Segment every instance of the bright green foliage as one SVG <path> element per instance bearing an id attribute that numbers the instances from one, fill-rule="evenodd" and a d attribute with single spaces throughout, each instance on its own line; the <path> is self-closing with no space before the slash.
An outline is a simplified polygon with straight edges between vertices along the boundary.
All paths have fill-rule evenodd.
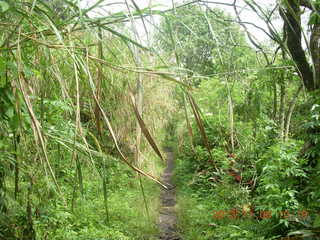
<path id="1" fill-rule="evenodd" d="M 145 214 L 144 209 L 139 207 L 143 201 L 139 193 L 140 190 L 138 184 L 134 182 L 134 177 L 129 171 L 118 164 L 113 164 L 109 171 L 109 175 L 110 187 L 108 192 L 109 196 L 108 203 L 110 207 L 109 212 L 109 222 L 107 222 L 107 218 L 104 207 L 102 192 L 102 186 L 99 179 L 91 180 L 85 180 L 85 195 L 75 202 L 75 207 L 73 212 L 59 204 L 53 208 L 44 207 L 40 209 L 41 215 L 35 222 L 35 227 L 39 235 L 43 236 L 47 235 L 51 239 L 108 239 L 116 240 L 121 239 L 125 240 L 130 239 L 136 239 L 151 238 L 157 234 L 157 230 L 154 225 L 150 223 Z M 156 198 L 158 193 L 154 192 L 150 197 L 149 205 L 155 207 L 152 199 Z M 151 193 L 151 189 L 154 188 L 153 184 L 145 184 L 146 190 Z M 117 171 L 122 171 L 128 173 L 121 176 L 117 176 Z M 85 176 L 91 173 L 84 172 Z M 151 212 L 152 216 L 157 213 Z M 50 232 L 46 231 L 50 228 Z"/>
<path id="2" fill-rule="evenodd" d="M 129 93 L 134 91 L 137 75 L 135 61 L 132 55 L 133 46 L 140 46 L 123 27 L 130 18 L 124 12 L 112 13 L 99 17 L 92 13 L 108 1 L 99 1 L 90 8 L 80 7 L 80 1 L 38 1 L 28 0 L 26 1 L 0 1 L 1 34 L 0 39 L 0 208 L 0 239 L 13 240 L 57 239 L 115 239 L 154 239 L 157 234 L 156 224 L 158 204 L 158 187 L 142 178 L 140 187 L 138 177 L 126 166 L 122 164 L 104 117 L 100 114 L 102 110 L 113 129 L 117 141 L 123 153 L 128 159 L 128 164 L 132 164 L 135 148 L 135 135 L 136 125 L 129 99 Z M 165 134 L 161 131 L 171 114 L 174 104 L 167 104 L 163 101 L 155 107 L 154 103 L 170 96 L 169 84 L 157 77 L 146 75 L 144 86 L 144 119 L 154 137 L 162 143 Z M 141 163 L 141 168 L 152 175 L 159 177 L 162 164 L 155 158 L 146 142 L 142 140 L 140 151 L 143 158 L 149 160 Z M 150 67 L 150 55 L 145 51 L 141 51 L 141 64 Z M 132 10 L 133 15 L 144 14 L 145 9 L 139 12 Z M 147 193 L 144 201 L 141 191 L 142 186 Z M 145 208 L 145 203 L 149 206 L 149 218 Z M 96 99 L 100 103 L 101 111 L 97 106 Z M 102 39 L 96 35 L 101 30 Z"/>
<path id="3" fill-rule="evenodd" d="M 154 154 L 143 137 L 139 150 L 141 163 L 135 162 L 138 126 L 132 110 L 131 96 L 136 94 L 137 79 L 141 80 L 143 87 L 142 117 L 149 131 L 160 145 L 173 148 L 177 153 L 176 176 L 178 199 L 177 209 L 179 229 L 185 240 L 242 239 L 270 240 L 293 235 L 319 239 L 320 173 L 320 107 L 319 92 L 315 91 L 311 94 L 304 89 L 301 78 L 286 49 L 287 41 L 276 47 L 273 43 L 260 44 L 258 49 L 249 44 L 244 32 L 232 17 L 222 11 L 200 1 L 165 11 L 154 11 L 149 7 L 139 10 L 134 1 L 127 1 L 128 5 L 100 0 L 87 7 L 77 0 L 4 0 L 0 0 L 0 211 L 0 239 L 13 240 L 35 240 L 39 239 L 66 240 L 131 240 L 158 239 L 157 223 L 159 206 L 159 187 L 131 170 L 138 165 L 145 172 L 159 178 L 163 164 Z M 143 17 L 149 27 L 151 14 L 158 14 L 162 16 L 158 30 L 150 39 L 156 39 L 150 49 L 143 46 L 145 42 L 126 27 L 136 25 Z M 309 26 L 312 31 L 319 23 L 319 1 L 305 1 L 317 9 L 309 17 Z M 311 213 L 304 218 L 291 217 L 284 218 L 280 215 L 284 211 L 296 214 L 303 209 Z M 248 8 L 263 12 L 254 1 L 246 1 Z M 269 217 L 262 216 L 262 211 L 270 211 Z M 107 9 L 101 17 L 96 15 L 102 9 Z M 132 4 L 130 13 L 122 9 Z M 121 10 L 108 11 L 119 5 Z M 224 211 L 223 217 L 217 215 L 217 211 Z"/>
<path id="4" fill-rule="evenodd" d="M 178 160 L 176 170 L 176 182 L 180 188 L 178 195 L 178 206 L 181 232 L 183 233 L 184 239 L 189 240 L 233 239 L 231 240 L 242 239 L 275 239 L 266 237 L 270 228 L 270 223 L 259 223 L 251 214 L 243 215 L 242 210 L 244 206 L 250 205 L 250 192 L 248 189 L 236 186 L 234 184 L 228 176 L 222 176 L 223 184 L 219 183 L 212 179 L 206 178 L 210 174 L 209 170 L 207 173 L 201 172 L 194 174 L 190 171 L 190 159 L 185 158 L 186 155 L 182 155 Z"/>
<path id="5" fill-rule="evenodd" d="M 177 63 L 188 70 L 191 77 L 194 74 L 199 74 L 203 76 L 210 75 L 219 71 L 227 71 L 222 66 L 225 58 L 230 56 L 232 50 L 232 60 L 235 67 L 242 61 L 246 61 L 248 51 L 244 49 L 247 45 L 244 39 L 244 35 L 240 31 L 238 26 L 230 22 L 230 17 L 218 9 L 208 9 L 200 5 L 189 5 L 184 7 L 175 9 L 175 10 L 165 15 L 165 19 L 161 23 L 159 32 L 157 36 L 159 43 L 159 47 L 172 56 L 175 54 Z"/>
<path id="6" fill-rule="evenodd" d="M 186 207 L 181 207 L 180 218 L 185 239 L 277 239 L 281 236 L 285 236 L 290 232 L 303 228 L 314 233 L 315 228 L 311 227 L 317 220 L 318 200 L 318 193 L 317 188 L 319 171 L 315 164 L 318 160 L 317 139 L 318 139 L 317 104 L 312 109 L 312 121 L 305 123 L 305 119 L 310 116 L 311 102 L 316 103 L 314 99 L 306 101 L 296 93 L 299 87 L 300 80 L 293 70 L 291 61 L 277 59 L 272 66 L 251 71 L 224 76 L 219 75 L 203 80 L 194 91 L 195 98 L 202 112 L 202 118 L 213 158 L 213 163 L 201 136 L 190 110 L 189 115 L 192 120 L 192 138 L 193 148 L 190 144 L 190 137 L 187 133 L 187 128 L 184 133 L 185 143 L 180 152 L 177 169 L 177 186 L 185 186 L 179 194 Z M 221 210 L 227 213 L 233 209 L 238 212 L 239 219 L 231 219 L 227 217 L 222 219 L 213 219 L 208 216 L 208 212 L 215 210 Z M 286 140 L 280 138 L 287 123 L 292 101 L 296 103 L 290 123 L 289 135 Z M 243 209 L 252 209 L 252 218 L 245 218 L 242 214 Z M 311 215 L 307 218 L 297 217 L 303 209 Z M 231 147 L 232 127 L 233 123 L 234 152 Z M 192 209 L 190 203 L 202 206 L 200 211 L 196 208 Z M 246 69 L 248 65 L 240 62 L 237 67 Z M 283 214 L 287 211 L 291 214 L 291 218 L 284 218 Z M 246 63 L 256 67 L 253 61 L 249 59 Z M 221 68 L 228 69 L 227 65 L 221 63 Z M 308 128 L 308 136 L 304 135 L 306 131 L 304 125 Z M 188 195 L 192 195 L 192 200 L 187 199 Z M 182 212 L 185 208 L 189 209 L 187 213 Z M 233 109 L 230 110 L 230 98 Z M 230 111 L 233 117 L 231 122 Z M 183 226 L 188 225 L 188 229 Z"/>
<path id="7" fill-rule="evenodd" d="M 302 179 L 306 177 L 306 173 L 304 172 L 302 167 L 305 162 L 298 158 L 299 150 L 301 148 L 301 144 L 293 142 L 290 142 L 285 144 L 277 144 L 270 147 L 263 155 L 261 160 L 257 161 L 257 169 L 260 174 L 256 200 L 260 210 L 271 210 L 272 216 L 279 217 L 283 211 L 296 212 L 303 208 L 299 203 L 297 197 L 297 187 Z"/>

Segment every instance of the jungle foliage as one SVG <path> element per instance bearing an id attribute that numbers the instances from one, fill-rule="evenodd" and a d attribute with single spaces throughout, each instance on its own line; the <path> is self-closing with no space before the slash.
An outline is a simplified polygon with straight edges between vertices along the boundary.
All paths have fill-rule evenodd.
<path id="1" fill-rule="evenodd" d="M 0 239 L 13 240 L 52 239 L 115 239 L 158 239 L 159 188 L 171 188 L 159 180 L 165 161 L 162 148 L 170 147 L 175 150 L 177 157 L 175 172 L 178 196 L 178 225 L 183 238 L 192 240 L 219 239 L 279 239 L 292 236 L 299 239 L 320 239 L 320 162 L 319 37 L 319 0 L 297 0 L 273 1 L 269 7 L 257 0 L 233 1 L 185 1 L 164 10 L 155 4 L 144 5 L 134 0 L 113 2 L 102 0 L 92 1 L 68 0 L 0 0 Z M 265 24 L 264 28 L 242 19 L 248 11 Z M 267 36 L 264 42 L 258 41 L 249 30 L 252 26 Z M 279 29 L 275 27 L 274 20 L 281 21 L 283 27 Z M 228 12 L 218 6 L 228 7 L 233 13 Z"/>

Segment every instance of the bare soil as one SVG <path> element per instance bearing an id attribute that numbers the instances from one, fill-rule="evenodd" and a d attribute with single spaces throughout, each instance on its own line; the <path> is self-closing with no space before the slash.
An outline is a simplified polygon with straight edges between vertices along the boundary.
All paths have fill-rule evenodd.
<path id="1" fill-rule="evenodd" d="M 160 196 L 161 208 L 160 206 L 159 220 L 160 240 L 182 240 L 178 233 L 177 226 L 177 220 L 175 208 L 176 202 L 176 192 L 174 187 L 172 183 L 172 179 L 174 164 L 174 155 L 172 151 L 166 150 L 167 158 L 167 166 L 163 173 L 161 177 L 162 181 L 167 184 L 165 185 L 172 186 L 170 190 L 162 189 Z"/>

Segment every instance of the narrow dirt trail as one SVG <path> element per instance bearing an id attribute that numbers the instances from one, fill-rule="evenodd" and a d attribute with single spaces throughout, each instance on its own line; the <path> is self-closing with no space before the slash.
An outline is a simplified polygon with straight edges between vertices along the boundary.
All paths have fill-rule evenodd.
<path id="1" fill-rule="evenodd" d="M 163 240 L 182 240 L 178 233 L 176 224 L 177 220 L 175 208 L 176 202 L 176 195 L 175 188 L 170 189 L 172 190 L 168 190 L 162 189 L 160 196 L 160 200 L 161 204 L 159 217 L 159 221 L 160 239 Z M 167 159 L 167 166 L 163 173 L 161 177 L 162 181 L 171 186 L 173 186 L 172 182 L 172 178 L 174 165 L 174 155 L 172 151 L 166 149 Z"/>

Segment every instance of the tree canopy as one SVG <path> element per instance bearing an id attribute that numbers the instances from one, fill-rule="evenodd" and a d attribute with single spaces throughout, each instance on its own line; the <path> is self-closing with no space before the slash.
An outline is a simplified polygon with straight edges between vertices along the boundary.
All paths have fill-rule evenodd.
<path id="1" fill-rule="evenodd" d="M 222 70 L 222 66 L 224 63 L 224 59 L 232 54 L 232 58 L 234 62 L 243 60 L 246 50 L 243 49 L 250 48 L 245 39 L 244 33 L 240 29 L 238 25 L 234 24 L 230 17 L 221 10 L 208 8 L 203 5 L 194 4 L 183 7 L 174 9 L 164 15 L 164 17 L 159 27 L 159 31 L 156 37 L 159 43 L 159 48 L 173 57 L 175 57 L 177 63 L 183 67 L 190 71 L 189 75 L 197 74 L 207 76 Z"/>

